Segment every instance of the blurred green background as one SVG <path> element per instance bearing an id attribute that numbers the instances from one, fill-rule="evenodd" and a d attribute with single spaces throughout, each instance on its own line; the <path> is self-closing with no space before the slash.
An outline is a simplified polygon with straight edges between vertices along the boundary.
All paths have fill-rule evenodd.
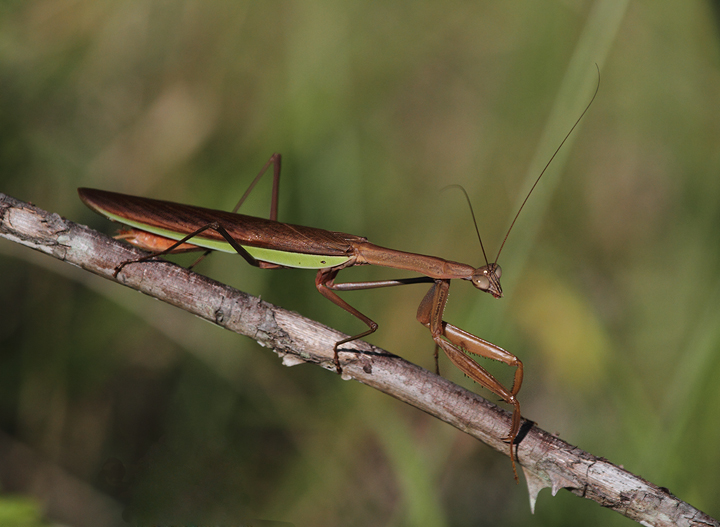
<path id="1" fill-rule="evenodd" d="M 471 195 L 488 254 L 494 257 L 521 199 L 591 97 L 601 68 L 600 95 L 529 201 L 500 258 L 506 297 L 498 302 L 463 283 L 454 284 L 445 319 L 517 354 L 524 362 L 523 415 L 580 447 L 641 475 L 715 517 L 720 516 L 720 274 L 720 45 L 714 8 L 709 2 L 587 1 L 306 2 L 86 1 L 0 2 L 0 191 L 111 234 L 117 228 L 81 205 L 75 187 L 88 186 L 229 210 L 273 151 L 284 154 L 279 220 L 362 235 L 381 245 L 481 265 L 483 261 L 462 194 L 440 188 L 461 183 Z M 303 525 L 629 525 L 631 521 L 567 492 L 541 492 L 534 517 L 530 514 L 525 482 L 515 486 L 508 458 L 415 409 L 314 366 L 283 367 L 276 356 L 256 344 L 119 286 L 4 240 L 0 242 L 0 486 L 0 517 L 35 526 L 43 517 L 71 525 L 123 525 L 126 521 L 230 523 L 260 519 Z M 312 271 L 260 271 L 229 255 L 213 255 L 197 271 L 352 334 L 363 326 L 315 292 Z M 346 294 L 354 305 L 381 325 L 370 341 L 431 370 L 433 345 L 428 332 L 414 320 L 424 286 Z M 397 277 L 389 270 L 361 268 L 342 272 L 344 281 Z M 245 212 L 266 216 L 270 192 L 267 184 L 255 192 Z M 442 374 L 495 400 L 443 361 Z M 492 368 L 510 382 L 509 368 Z"/>

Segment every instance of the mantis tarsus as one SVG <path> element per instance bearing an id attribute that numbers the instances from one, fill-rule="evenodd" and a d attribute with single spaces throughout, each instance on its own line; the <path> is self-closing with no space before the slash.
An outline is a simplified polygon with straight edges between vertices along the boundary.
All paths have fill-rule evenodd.
<path id="1" fill-rule="evenodd" d="M 339 355 L 339 346 L 364 337 L 376 331 L 379 325 L 337 295 L 336 291 L 349 291 L 421 283 L 433 283 L 416 311 L 418 321 L 429 329 L 437 347 L 441 348 L 453 364 L 469 377 L 514 407 L 510 430 L 504 441 L 508 442 L 514 472 L 517 479 L 513 446 L 520 429 L 521 421 L 520 404 L 516 397 L 523 381 L 523 364 L 514 354 L 442 320 L 451 280 L 456 279 L 468 280 L 478 289 L 499 298 L 503 295 L 500 283 L 501 269 L 497 261 L 508 236 L 528 198 L 554 158 L 593 102 L 595 95 L 541 172 L 519 209 L 503 241 L 495 261 L 476 268 L 472 266 L 431 256 L 394 250 L 375 245 L 360 236 L 277 222 L 277 212 L 281 158 L 280 154 L 273 154 L 251 184 L 232 212 L 228 212 L 86 188 L 78 189 L 81 200 L 97 213 L 132 227 L 119 235 L 135 246 L 154 252 L 150 256 L 121 264 L 115 271 L 116 276 L 126 264 L 144 261 L 169 253 L 204 249 L 239 253 L 249 264 L 262 268 L 298 268 L 317 269 L 316 287 L 322 295 L 359 319 L 369 327 L 366 331 L 336 342 L 334 346 L 334 365 L 339 374 L 342 368 Z M 353 266 L 370 264 L 419 273 L 421 277 L 365 282 L 334 283 L 339 271 Z M 236 212 L 260 179 L 273 166 L 273 188 L 269 219 L 241 215 Z M 470 357 L 468 353 L 502 362 L 516 368 L 512 387 L 508 389 Z"/>

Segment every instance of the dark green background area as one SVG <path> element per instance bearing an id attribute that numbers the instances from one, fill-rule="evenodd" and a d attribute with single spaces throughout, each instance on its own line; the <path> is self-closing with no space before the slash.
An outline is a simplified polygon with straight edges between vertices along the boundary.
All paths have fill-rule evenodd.
<path id="1" fill-rule="evenodd" d="M 304 2 L 44 1 L 0 3 L 0 191 L 111 234 L 117 227 L 83 207 L 75 188 L 93 187 L 229 210 L 273 151 L 284 154 L 279 220 L 366 236 L 379 245 L 481 265 L 482 258 L 464 199 L 449 183 L 467 188 L 491 259 L 530 186 L 592 96 L 600 66 L 601 78 L 597 99 L 528 202 L 500 257 L 506 298 L 497 301 L 464 283 L 453 284 L 445 319 L 520 356 L 527 375 L 520 397 L 524 415 L 566 440 L 641 475 L 715 517 L 720 516 L 720 324 L 720 39 L 709 2 L 589 1 Z M 313 366 L 284 367 L 276 356 L 249 339 L 224 332 L 187 314 L 2 239 L 0 243 L 0 457 L 0 516 L 39 525 L 41 515 L 73 525 L 124 524 L 124 520 L 237 524 L 258 518 L 302 526 L 507 525 L 630 525 L 629 520 L 569 493 L 541 491 L 534 516 L 530 515 L 525 482 L 515 486 L 509 460 L 469 437 L 395 400 Z M 259 271 L 232 255 L 212 255 L 197 271 L 351 334 L 364 327 L 316 293 L 312 271 Z M 350 302 L 381 325 L 369 341 L 431 369 L 433 340 L 414 317 L 424 286 L 344 294 Z M 397 277 L 388 269 L 359 268 L 341 272 L 340 280 L 354 281 Z M 245 208 L 248 214 L 267 215 L 270 187 L 264 181 Z M 443 360 L 442 374 L 495 400 Z M 504 381 L 511 381 L 510 369 L 489 365 Z"/>

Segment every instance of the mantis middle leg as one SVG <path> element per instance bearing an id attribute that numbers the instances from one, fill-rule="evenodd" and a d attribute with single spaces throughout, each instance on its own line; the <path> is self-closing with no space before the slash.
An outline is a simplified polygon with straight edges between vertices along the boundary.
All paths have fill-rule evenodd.
<path id="1" fill-rule="evenodd" d="M 367 325 L 369 329 L 361 333 L 336 342 L 333 349 L 334 353 L 334 362 L 338 374 L 343 372 L 339 361 L 338 346 L 364 337 L 375 332 L 379 325 L 338 296 L 334 291 L 352 291 L 421 283 L 433 282 L 433 278 L 425 277 L 405 278 L 379 281 L 334 283 L 335 278 L 342 268 L 319 269 L 316 278 L 316 287 L 322 295 L 360 320 Z"/>

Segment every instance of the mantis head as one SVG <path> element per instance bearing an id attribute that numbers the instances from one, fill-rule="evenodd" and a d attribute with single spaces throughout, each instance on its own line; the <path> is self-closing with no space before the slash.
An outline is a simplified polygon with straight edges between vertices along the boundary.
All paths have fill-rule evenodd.
<path id="1" fill-rule="evenodd" d="M 501 267 L 496 263 L 490 263 L 475 270 L 471 278 L 471 281 L 475 287 L 483 291 L 488 292 L 495 298 L 500 298 L 503 296 L 500 282 L 500 278 L 502 273 Z"/>

